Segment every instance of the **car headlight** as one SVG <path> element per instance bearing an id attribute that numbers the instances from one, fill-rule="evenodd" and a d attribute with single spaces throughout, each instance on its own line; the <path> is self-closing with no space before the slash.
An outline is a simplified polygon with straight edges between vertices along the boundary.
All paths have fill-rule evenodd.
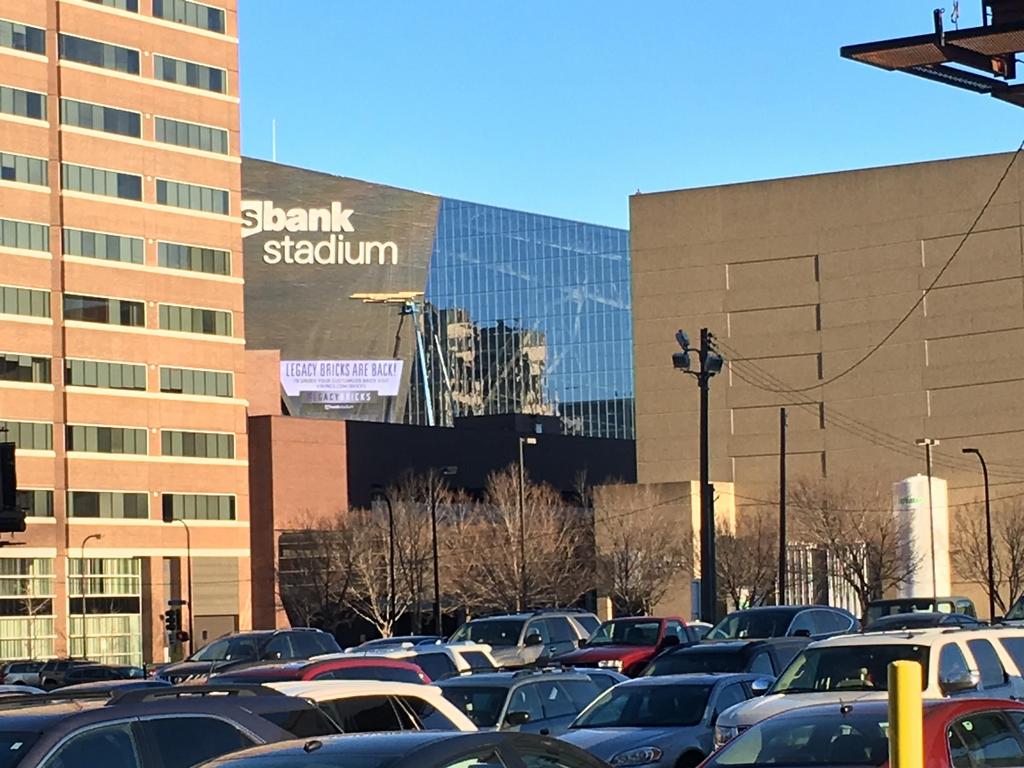
<path id="1" fill-rule="evenodd" d="M 740 730 L 738 726 L 728 726 L 716 725 L 714 732 L 714 745 L 717 750 L 739 735 Z"/>
<path id="2" fill-rule="evenodd" d="M 656 762 L 660 760 L 662 756 L 662 752 L 659 748 L 652 746 L 647 746 L 622 752 L 612 757 L 609 763 L 614 766 L 638 766 Z"/>
<path id="3" fill-rule="evenodd" d="M 600 660 L 597 664 L 598 668 L 612 669 L 616 671 L 621 671 L 623 664 L 621 660 L 615 659 L 610 660 Z"/>

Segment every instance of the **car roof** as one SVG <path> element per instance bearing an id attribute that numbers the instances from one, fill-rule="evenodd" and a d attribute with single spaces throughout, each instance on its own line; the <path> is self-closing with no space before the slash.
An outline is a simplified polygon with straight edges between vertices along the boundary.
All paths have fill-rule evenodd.
<path id="1" fill-rule="evenodd" d="M 24 731 L 41 732 L 70 717 L 101 708 L 106 703 L 103 698 L 87 699 L 50 700 L 44 703 L 42 696 L 26 696 L 3 700 L 0 704 L 0 731 Z"/>
<path id="2" fill-rule="evenodd" d="M 633 678 L 619 684 L 619 687 L 670 686 L 705 686 L 720 683 L 750 681 L 764 678 L 764 675 L 745 673 L 690 673 L 685 674 L 654 676 Z"/>
<path id="3" fill-rule="evenodd" d="M 449 739 L 459 738 L 464 740 L 470 749 L 473 744 L 494 742 L 499 737 L 493 732 L 420 731 L 398 732 L 376 732 L 330 736 L 314 739 L 301 739 L 262 745 L 227 755 L 211 763 L 215 765 L 222 762 L 229 763 L 235 759 L 276 755 L 301 755 L 310 753 L 321 756 L 334 754 L 361 755 L 386 758 L 404 754 L 412 750 Z M 315 743 L 316 749 L 309 749 Z"/>
<path id="4" fill-rule="evenodd" d="M 758 638 L 756 639 L 728 639 L 705 641 L 691 645 L 671 647 L 665 651 L 665 655 L 678 655 L 682 654 L 695 655 L 725 651 L 742 651 L 756 645 L 765 644 L 768 639 Z M 791 640 L 796 638 L 786 638 Z"/>
<path id="5" fill-rule="evenodd" d="M 888 703 L 885 699 L 844 702 L 838 702 L 793 708 L 785 710 L 768 719 L 772 721 L 794 719 L 798 720 L 819 715 L 838 715 L 840 708 L 851 708 L 854 713 L 862 713 L 884 715 L 888 714 Z M 951 710 L 958 712 L 984 711 L 992 709 L 1005 709 L 1024 710 L 1024 702 L 1005 699 L 968 697 L 964 698 L 937 700 L 925 700 L 923 704 L 925 715 L 931 713 L 935 715 Z"/>
<path id="6" fill-rule="evenodd" d="M 812 604 L 795 606 L 793 605 L 771 606 L 756 606 L 735 611 L 724 618 L 734 615 L 757 613 L 763 613 L 774 612 L 790 614 L 794 614 L 811 609 L 821 609 L 842 612 L 846 611 L 825 605 L 817 605 Z"/>
<path id="7" fill-rule="evenodd" d="M 966 597 L 958 595 L 954 596 L 922 597 L 886 598 L 869 601 L 869 606 L 876 605 L 882 606 L 883 605 L 904 604 L 924 602 L 970 600 Z"/>
<path id="8" fill-rule="evenodd" d="M 438 687 L 414 683 L 370 680 L 312 680 L 308 681 L 284 681 L 267 683 L 265 687 L 270 688 L 291 697 L 299 697 L 320 700 L 327 698 L 337 698 L 374 695 L 407 695 L 423 698 L 429 698 L 443 695 Z"/>
<path id="9" fill-rule="evenodd" d="M 587 673 L 579 670 L 554 670 L 532 670 L 497 672 L 485 672 L 448 678 L 434 684 L 440 687 L 465 687 L 481 685 L 504 686 L 511 687 L 519 682 L 534 681 L 538 679 L 554 677 L 560 680 L 589 680 Z"/>
<path id="10" fill-rule="evenodd" d="M 813 648 L 839 646 L 876 645 L 882 642 L 889 644 L 928 644 L 959 637 L 998 639 L 1010 637 L 1024 638 L 1024 629 L 1004 627 L 946 625 L 946 626 L 900 629 L 876 632 L 868 631 L 860 634 L 840 635 L 816 641 L 809 646 Z"/>

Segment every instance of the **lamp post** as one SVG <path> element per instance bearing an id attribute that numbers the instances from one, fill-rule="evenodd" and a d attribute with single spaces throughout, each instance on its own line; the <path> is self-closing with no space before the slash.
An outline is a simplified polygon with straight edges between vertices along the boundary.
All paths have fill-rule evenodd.
<path id="1" fill-rule="evenodd" d="M 396 602 L 395 598 L 396 588 L 395 565 L 395 531 L 392 501 L 383 486 L 376 485 L 371 488 L 374 498 L 381 500 L 386 504 L 388 516 L 389 550 L 389 560 L 388 564 L 389 576 L 389 617 L 394 622 Z"/>
<path id="2" fill-rule="evenodd" d="M 933 604 L 933 609 L 937 610 L 937 572 L 935 538 L 932 481 L 932 447 L 940 444 L 939 440 L 931 438 L 921 438 L 915 441 L 916 446 L 925 447 L 926 461 L 926 468 L 928 483 L 929 529 L 931 557 L 932 590 Z"/>
<path id="3" fill-rule="evenodd" d="M 518 495 L 520 567 L 520 586 L 519 609 L 525 611 L 528 596 L 527 591 L 526 549 L 525 542 L 525 476 L 524 445 L 534 445 L 538 442 L 536 437 L 530 436 L 518 436 L 518 466 L 519 472 Z"/>
<path id="4" fill-rule="evenodd" d="M 434 601 L 435 635 L 443 636 L 442 628 L 438 541 L 437 530 L 437 501 L 438 479 L 432 471 L 429 476 L 430 480 L 430 503 L 432 538 L 433 575 L 434 587 Z M 454 476 L 458 469 L 453 466 L 448 466 L 440 468 L 440 477 Z"/>
<path id="5" fill-rule="evenodd" d="M 963 448 L 962 453 L 976 455 L 981 464 L 984 481 L 987 565 L 987 583 L 989 599 L 989 620 L 994 622 L 995 614 L 995 584 L 992 527 L 991 522 L 989 477 L 985 460 L 979 449 L 973 448 Z"/>
<path id="6" fill-rule="evenodd" d="M 93 533 L 86 536 L 81 542 L 82 578 L 82 637 L 83 645 L 81 658 L 86 659 L 88 658 L 87 644 L 88 638 L 86 602 L 90 574 L 90 570 L 88 562 L 85 557 L 85 552 L 86 544 L 91 540 L 102 540 L 102 533 Z"/>
<path id="7" fill-rule="evenodd" d="M 193 590 L 193 575 L 190 528 L 183 518 L 174 516 L 170 497 L 165 495 L 163 499 L 162 518 L 163 522 L 168 524 L 179 522 L 183 525 L 186 535 L 186 547 L 188 574 L 187 581 L 187 601 L 189 622 L 188 626 L 189 648 L 190 654 L 195 648 L 194 619 Z"/>

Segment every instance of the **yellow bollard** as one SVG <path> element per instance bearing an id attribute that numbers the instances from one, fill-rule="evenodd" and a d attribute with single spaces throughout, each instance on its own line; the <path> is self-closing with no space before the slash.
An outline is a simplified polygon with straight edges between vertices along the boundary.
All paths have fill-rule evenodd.
<path id="1" fill-rule="evenodd" d="M 897 661 L 890 664 L 888 670 L 889 750 L 889 768 L 924 768 L 923 753 L 923 723 L 922 668 L 918 662 L 910 661 Z"/>

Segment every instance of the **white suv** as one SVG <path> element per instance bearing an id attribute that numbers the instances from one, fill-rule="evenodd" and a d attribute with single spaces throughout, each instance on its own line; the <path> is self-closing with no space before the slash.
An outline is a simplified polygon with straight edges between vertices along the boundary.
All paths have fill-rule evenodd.
<path id="1" fill-rule="evenodd" d="M 922 663 L 924 673 L 923 688 L 924 698 L 933 700 L 957 696 L 975 696 L 1018 699 L 1024 698 L 1024 629 L 979 628 L 938 628 L 839 636 L 813 643 L 800 652 L 764 695 L 725 710 L 716 721 L 715 744 L 720 746 L 751 726 L 780 712 L 800 707 L 886 698 L 888 665 L 895 660 L 912 660 Z"/>

